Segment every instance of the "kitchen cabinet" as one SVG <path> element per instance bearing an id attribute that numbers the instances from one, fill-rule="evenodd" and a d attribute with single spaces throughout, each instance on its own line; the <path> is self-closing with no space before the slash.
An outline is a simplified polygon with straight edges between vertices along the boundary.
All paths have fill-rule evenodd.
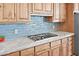
<path id="1" fill-rule="evenodd" d="M 33 12 L 37 13 L 41 12 L 39 13 L 43 12 L 43 3 L 33 3 Z"/>
<path id="2" fill-rule="evenodd" d="M 33 48 L 29 48 L 21 51 L 21 56 L 34 56 L 34 48 L 32 47 Z"/>
<path id="3" fill-rule="evenodd" d="M 68 54 L 70 57 L 73 53 L 73 47 L 72 43 L 73 45 L 73 40 L 72 39 L 74 38 L 70 37 L 69 38 L 69 45 L 68 49 L 69 47 L 68 52 L 69 50 Z"/>
<path id="4" fill-rule="evenodd" d="M 62 38 L 64 39 L 57 40 L 47 43 L 46 43 L 39 45 L 29 48 L 15 52 L 4 55 L 6 56 L 71 56 L 73 54 L 72 49 L 73 49 L 72 45 L 73 47 L 72 42 L 72 37 L 68 37 L 66 38 Z"/>
<path id="5" fill-rule="evenodd" d="M 74 53 L 72 53 L 72 47 L 73 49 L 72 45 L 73 47 L 72 42 L 72 37 L 69 37 L 62 40 L 62 55 L 65 56 L 70 56 Z M 68 39 L 69 42 L 67 42 Z"/>
<path id="6" fill-rule="evenodd" d="M 64 3 L 58 4 L 60 3 L 56 3 L 52 4 L 52 18 L 51 16 L 46 18 L 49 20 L 47 21 L 52 22 L 64 22 L 66 19 L 66 5 Z"/>
<path id="7" fill-rule="evenodd" d="M 59 16 L 60 12 L 60 9 L 59 11 L 60 5 L 59 3 L 55 3 L 54 6 L 54 13 L 53 22 L 59 22 L 60 21 L 59 18 L 60 14 Z"/>
<path id="8" fill-rule="evenodd" d="M 51 3 L 35 3 L 33 4 L 32 5 L 33 11 L 32 12 L 37 14 L 40 15 L 40 14 L 45 15 L 43 14 L 49 15 L 53 15 L 53 4 Z"/>
<path id="9" fill-rule="evenodd" d="M 59 18 L 60 22 L 64 22 L 66 19 L 66 4 L 62 3 L 61 3 L 59 7 L 61 7 L 59 9 L 60 15 L 59 13 Z"/>
<path id="10" fill-rule="evenodd" d="M 62 39 L 62 56 L 67 56 L 68 53 L 67 50 L 68 52 L 67 47 L 67 38 L 63 38 L 65 39 Z"/>
<path id="11" fill-rule="evenodd" d="M 0 3 L 0 22 L 1 22 L 5 21 L 3 19 L 3 5 L 4 4 Z"/>
<path id="12" fill-rule="evenodd" d="M 38 56 L 49 56 L 50 54 L 50 44 L 48 43 L 44 44 L 43 44 L 35 47 L 35 55 Z"/>
<path id="13" fill-rule="evenodd" d="M 3 20 L 8 20 L 8 23 L 10 21 L 14 22 L 15 20 L 15 7 L 14 3 L 4 3 L 3 6 Z"/>
<path id="14" fill-rule="evenodd" d="M 17 14 L 17 18 L 16 16 L 17 19 L 17 22 L 27 22 L 29 19 L 29 7 L 27 2 L 27 4 L 25 3 L 21 3 L 19 4 L 15 4 L 17 5 L 16 8 L 17 12 L 16 10 Z"/>
<path id="15" fill-rule="evenodd" d="M 46 13 L 47 12 L 51 13 L 52 11 L 52 3 L 43 3 L 43 9 Z"/>
<path id="16" fill-rule="evenodd" d="M 51 56 L 60 56 L 60 46 L 59 45 L 54 47 L 51 49 Z"/>
<path id="17" fill-rule="evenodd" d="M 51 42 L 51 56 L 59 56 L 60 54 L 60 40 L 56 40 L 58 41 Z"/>
<path id="18" fill-rule="evenodd" d="M 11 53 L 4 56 L 19 56 L 19 52 L 15 52 Z"/>

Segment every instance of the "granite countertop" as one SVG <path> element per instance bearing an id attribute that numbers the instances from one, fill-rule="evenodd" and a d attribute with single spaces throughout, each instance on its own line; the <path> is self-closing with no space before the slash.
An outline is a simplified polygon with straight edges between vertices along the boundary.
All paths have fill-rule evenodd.
<path id="1" fill-rule="evenodd" d="M 44 39 L 43 40 L 35 41 L 30 40 L 32 39 L 27 38 L 27 36 L 16 38 L 16 39 L 12 41 L 8 41 L 1 43 L 0 44 L 0 55 L 8 54 L 9 53 L 18 51 L 32 47 L 42 44 L 50 42 L 57 40 L 62 39 L 66 37 L 68 37 L 74 35 L 74 33 L 65 32 L 59 31 L 55 31 L 57 32 L 51 32 L 51 33 L 59 35 L 58 36 Z"/>

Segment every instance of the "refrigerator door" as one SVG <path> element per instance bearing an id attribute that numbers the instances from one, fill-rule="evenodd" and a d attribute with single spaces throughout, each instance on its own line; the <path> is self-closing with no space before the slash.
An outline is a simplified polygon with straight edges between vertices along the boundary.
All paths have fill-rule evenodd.
<path id="1" fill-rule="evenodd" d="M 74 13 L 74 30 L 75 34 L 74 39 L 74 46 L 75 54 L 78 55 L 79 55 L 79 13 Z"/>

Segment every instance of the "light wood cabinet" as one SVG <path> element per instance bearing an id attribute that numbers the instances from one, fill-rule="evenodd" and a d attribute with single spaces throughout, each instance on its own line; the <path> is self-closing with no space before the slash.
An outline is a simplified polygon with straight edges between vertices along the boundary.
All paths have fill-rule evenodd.
<path id="1" fill-rule="evenodd" d="M 51 49 L 51 56 L 60 56 L 60 46 L 59 45 L 54 47 Z"/>
<path id="2" fill-rule="evenodd" d="M 72 47 L 73 49 L 72 44 L 72 37 L 68 37 L 63 39 L 57 40 L 56 40 L 52 42 L 47 43 L 36 46 L 26 49 L 16 52 L 11 53 L 4 56 L 70 56 L 74 53 L 72 53 Z"/>
<path id="3" fill-rule="evenodd" d="M 54 6 L 54 13 L 53 22 L 59 22 L 60 21 L 59 18 L 60 14 L 59 16 L 60 12 L 60 9 L 59 11 L 60 6 L 59 3 L 55 3 Z"/>
<path id="4" fill-rule="evenodd" d="M 60 5 L 60 12 L 59 10 L 60 14 L 59 13 L 60 17 L 60 19 L 59 17 L 60 21 L 60 22 L 64 22 L 66 19 L 66 4 L 62 3 Z"/>
<path id="5" fill-rule="evenodd" d="M 26 49 L 22 51 L 21 52 L 21 56 L 34 56 L 34 48 L 28 48 L 30 49 Z"/>
<path id="6" fill-rule="evenodd" d="M 68 54 L 70 57 L 73 53 L 73 45 L 72 41 L 74 41 L 72 39 L 74 38 L 70 37 L 69 38 L 69 45 L 68 49 L 69 47 L 68 52 L 69 50 Z"/>
<path id="7" fill-rule="evenodd" d="M 14 22 L 15 20 L 15 7 L 14 3 L 4 3 L 3 6 L 3 19 L 6 20 Z"/>
<path id="8" fill-rule="evenodd" d="M 15 52 L 11 53 L 4 56 L 19 56 L 19 52 Z"/>
<path id="9" fill-rule="evenodd" d="M 49 43 L 41 45 L 35 47 L 35 55 L 38 56 L 49 56 L 50 54 L 50 47 Z"/>
<path id="10" fill-rule="evenodd" d="M 33 12 L 38 12 L 36 13 L 40 12 L 43 12 L 43 4 L 41 3 L 33 3 Z"/>
<path id="11" fill-rule="evenodd" d="M 66 5 L 64 3 L 58 4 L 60 3 L 54 3 L 53 6 L 53 15 L 52 20 L 53 18 L 52 22 L 64 22 L 66 18 Z"/>
<path id="12" fill-rule="evenodd" d="M 46 12 L 52 12 L 52 4 L 50 3 L 43 3 L 43 10 Z"/>
<path id="13" fill-rule="evenodd" d="M 36 53 L 36 56 L 50 56 L 50 50 L 49 49 L 47 50 L 41 51 Z"/>
<path id="14" fill-rule="evenodd" d="M 60 40 L 56 40 L 58 41 L 51 42 L 51 56 L 59 56 L 60 54 Z"/>
<path id="15" fill-rule="evenodd" d="M 3 5 L 4 4 L 0 3 L 0 22 L 1 22 L 5 21 L 3 19 Z"/>
<path id="16" fill-rule="evenodd" d="M 25 3 L 19 3 L 21 4 L 17 4 L 16 8 L 17 6 L 17 22 L 25 22 L 29 20 L 29 6 L 27 2 L 27 4 Z"/>
<path id="17" fill-rule="evenodd" d="M 63 38 L 65 39 L 62 39 L 62 56 L 67 56 L 68 53 L 67 50 L 68 52 L 67 47 L 67 38 Z"/>

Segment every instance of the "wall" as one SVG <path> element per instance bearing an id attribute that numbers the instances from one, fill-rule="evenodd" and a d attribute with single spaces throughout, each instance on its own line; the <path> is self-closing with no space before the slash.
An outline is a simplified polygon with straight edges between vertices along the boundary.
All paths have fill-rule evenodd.
<path id="1" fill-rule="evenodd" d="M 0 27 L 0 35 L 5 35 L 6 40 L 10 41 L 13 40 L 18 37 L 31 35 L 40 33 L 44 33 L 56 30 L 52 28 L 55 26 L 56 26 L 58 25 L 54 23 L 50 23 L 46 22 L 44 18 L 39 16 L 35 17 L 34 15 L 31 19 L 33 20 L 29 23 L 23 24 L 22 23 L 18 24 L 1 24 Z M 14 32 L 16 28 L 18 31 L 18 33 L 16 35 Z"/>

